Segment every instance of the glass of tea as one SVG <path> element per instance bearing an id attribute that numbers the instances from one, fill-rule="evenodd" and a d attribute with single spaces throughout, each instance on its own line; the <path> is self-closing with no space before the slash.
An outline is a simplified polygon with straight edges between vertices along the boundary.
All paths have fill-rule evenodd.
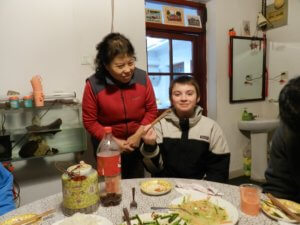
<path id="1" fill-rule="evenodd" d="M 256 216 L 259 214 L 260 210 L 260 199 L 262 191 L 262 189 L 260 186 L 253 184 L 241 184 L 240 187 L 240 207 L 242 212 L 248 215 L 252 216 Z"/>

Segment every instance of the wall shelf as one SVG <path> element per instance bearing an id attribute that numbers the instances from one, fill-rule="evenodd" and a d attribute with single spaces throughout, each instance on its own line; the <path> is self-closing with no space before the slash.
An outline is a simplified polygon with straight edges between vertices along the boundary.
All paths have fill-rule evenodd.
<path id="1" fill-rule="evenodd" d="M 54 155 L 79 152 L 87 150 L 86 135 L 85 129 L 82 124 L 81 109 L 81 104 L 77 103 L 69 104 L 64 104 L 60 102 L 48 103 L 43 107 L 35 108 L 4 109 L 0 109 L 0 123 L 5 129 L 5 133 L 0 129 L 0 161 L 17 161 L 44 157 Z M 62 122 L 60 126 L 49 129 L 43 129 L 39 131 L 29 131 L 25 128 L 31 125 L 34 117 L 41 117 L 41 127 L 44 127 L 50 124 L 54 121 L 60 118 Z M 32 141 L 35 151 L 25 158 L 19 155 L 20 150 L 26 148 L 23 146 L 28 146 L 30 141 Z M 9 136 L 12 148 L 10 151 L 6 146 L 5 151 L 4 153 L 3 146 L 5 146 L 1 137 Z M 40 151 L 41 143 L 45 144 L 43 146 L 48 145 L 50 150 L 54 152 L 58 149 L 58 153 L 52 154 L 48 151 L 47 155 L 42 153 L 45 151 Z"/>

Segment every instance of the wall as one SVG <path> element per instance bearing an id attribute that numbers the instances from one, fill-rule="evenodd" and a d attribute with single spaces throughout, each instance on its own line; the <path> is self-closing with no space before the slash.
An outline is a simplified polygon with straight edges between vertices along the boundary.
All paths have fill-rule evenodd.
<path id="1" fill-rule="evenodd" d="M 261 1 L 246 0 L 242 1 L 236 0 L 221 1 L 211 0 L 206 3 L 208 10 L 207 39 L 208 94 L 208 110 L 209 116 L 217 120 L 221 126 L 228 140 L 228 143 L 232 153 L 230 169 L 231 176 L 235 176 L 241 174 L 242 170 L 242 151 L 249 140 L 241 134 L 237 127 L 237 122 L 241 117 L 242 108 L 247 107 L 249 111 L 262 117 L 269 118 L 274 118 L 278 117 L 278 104 L 269 102 L 269 98 L 277 100 L 279 92 L 284 85 L 270 80 L 269 83 L 269 96 L 266 101 L 249 103 L 229 104 L 229 90 L 228 67 L 228 29 L 235 28 L 237 35 L 241 35 L 242 23 L 243 20 L 250 20 L 251 34 L 254 35 L 257 14 L 261 9 Z M 288 25 L 267 31 L 267 38 L 268 43 L 267 52 L 267 64 L 270 78 L 274 77 L 282 72 L 287 72 L 290 79 L 300 74 L 300 65 L 298 61 L 300 53 L 300 32 L 298 28 L 300 25 L 299 15 L 300 5 L 300 1 L 290 0 L 288 8 Z M 257 32 L 259 36 L 262 36 L 261 32 Z M 273 1 L 268 1 L 269 5 Z"/>
<path id="2" fill-rule="evenodd" d="M 300 7 L 300 1 L 290 0 L 288 2 L 288 25 L 284 26 L 274 29 L 272 29 L 267 32 L 268 44 L 267 54 L 268 56 L 268 61 L 269 77 L 271 80 L 269 81 L 269 99 L 277 100 L 280 91 L 285 83 L 281 84 L 277 81 L 272 80 L 276 76 L 283 72 L 287 72 L 289 79 L 300 75 L 300 65 L 299 61 L 300 51 L 300 33 L 299 29 L 300 25 L 299 13 Z M 278 104 L 271 103 L 267 102 L 263 108 L 264 114 L 274 118 L 278 115 Z"/>
<path id="3" fill-rule="evenodd" d="M 30 79 L 34 75 L 39 74 L 42 76 L 44 89 L 47 94 L 56 91 L 62 91 L 69 92 L 76 91 L 77 95 L 81 99 L 85 78 L 93 73 L 93 65 L 81 65 L 86 63 L 92 64 L 94 57 L 96 53 L 95 49 L 96 45 L 106 34 L 110 32 L 111 24 L 111 0 L 89 0 L 88 2 L 81 0 L 43 0 L 45 1 L 31 0 L 22 1 L 14 0 L 2 0 L 0 4 L 0 26 L 1 30 L 0 43 L 0 75 L 0 95 L 5 95 L 8 89 L 13 89 L 25 94 L 31 91 Z M 119 0 L 115 0 L 115 19 L 114 27 L 116 31 L 126 34 L 134 44 L 137 52 L 138 66 L 144 69 L 146 68 L 144 11 L 144 1 L 136 0 L 125 1 Z M 142 18 L 138 20 L 135 18 Z"/>
<path id="4" fill-rule="evenodd" d="M 0 5 L 0 28 L 1 32 L 0 39 L 0 95 L 6 95 L 7 90 L 15 90 L 25 94 L 31 91 L 30 78 L 38 73 L 42 76 L 44 89 L 47 94 L 56 91 L 72 92 L 76 91 L 78 98 L 81 99 L 86 78 L 93 73 L 92 61 L 95 55 L 95 46 L 104 36 L 110 32 L 111 24 L 111 0 L 91 0 L 87 1 L 81 0 L 28 0 L 24 1 L 12 0 L 1 0 Z M 55 168 L 54 161 L 72 161 L 74 158 L 73 153 L 44 159 L 37 159 L 15 162 L 15 175 L 21 187 L 21 205 L 25 204 L 45 196 L 61 191 L 60 174 Z M 146 51 L 144 9 L 144 1 L 138 0 L 115 0 L 115 9 L 114 30 L 126 35 L 131 40 L 135 47 L 137 55 L 137 66 L 146 70 Z"/>
<path id="5" fill-rule="evenodd" d="M 261 115 L 264 102 L 229 104 L 229 89 L 228 66 L 228 46 L 229 42 L 228 31 L 232 27 L 236 29 L 237 35 L 241 35 L 242 27 L 242 20 L 250 20 L 250 25 L 251 35 L 255 31 L 256 15 L 260 8 L 260 1 L 246 0 L 243 1 L 235 0 L 220 1 L 212 0 L 207 3 L 208 14 L 207 35 L 207 43 L 208 91 L 208 116 L 216 119 L 222 128 L 228 141 L 231 152 L 231 159 L 230 170 L 231 176 L 236 176 L 242 174 L 242 150 L 247 144 L 248 140 L 239 130 L 236 123 L 241 119 L 242 109 L 246 106 L 250 112 Z"/>

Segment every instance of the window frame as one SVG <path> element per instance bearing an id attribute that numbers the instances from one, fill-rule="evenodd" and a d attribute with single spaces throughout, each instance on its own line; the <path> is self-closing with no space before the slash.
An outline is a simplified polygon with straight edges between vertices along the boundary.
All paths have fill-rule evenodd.
<path id="1" fill-rule="evenodd" d="M 200 100 L 199 104 L 203 109 L 203 115 L 207 115 L 207 85 L 206 50 L 206 8 L 205 4 L 197 3 L 184 0 L 157 0 L 153 1 L 149 0 L 145 0 L 148 2 L 155 2 L 171 4 L 185 6 L 195 8 L 198 10 L 198 14 L 200 15 L 202 24 L 202 28 L 191 27 L 185 26 L 181 26 L 169 25 L 157 23 L 146 22 L 146 36 L 158 38 L 165 38 L 173 40 L 185 40 L 192 41 L 193 50 L 192 54 L 193 64 L 193 68 L 191 73 L 183 73 L 189 75 L 194 75 L 194 77 L 198 83 L 200 88 Z M 170 41 L 170 55 L 170 73 L 159 73 L 162 76 L 171 74 L 171 81 L 174 75 L 173 70 L 173 64 L 171 67 L 171 61 L 173 57 L 172 52 L 172 41 Z M 158 76 L 158 73 L 155 73 L 148 72 L 148 75 L 154 76 Z M 180 75 L 180 73 L 175 73 L 175 75 Z"/>

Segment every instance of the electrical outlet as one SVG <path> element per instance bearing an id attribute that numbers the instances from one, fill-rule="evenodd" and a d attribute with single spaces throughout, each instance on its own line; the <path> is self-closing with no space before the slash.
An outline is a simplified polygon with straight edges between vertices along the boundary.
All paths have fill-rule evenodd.
<path id="1" fill-rule="evenodd" d="M 91 65 L 91 57 L 86 55 L 82 57 L 81 60 L 81 65 Z"/>
<path id="2" fill-rule="evenodd" d="M 288 71 L 283 71 L 285 72 L 281 72 L 281 73 L 280 76 L 281 74 L 281 79 L 286 80 L 288 79 Z"/>

